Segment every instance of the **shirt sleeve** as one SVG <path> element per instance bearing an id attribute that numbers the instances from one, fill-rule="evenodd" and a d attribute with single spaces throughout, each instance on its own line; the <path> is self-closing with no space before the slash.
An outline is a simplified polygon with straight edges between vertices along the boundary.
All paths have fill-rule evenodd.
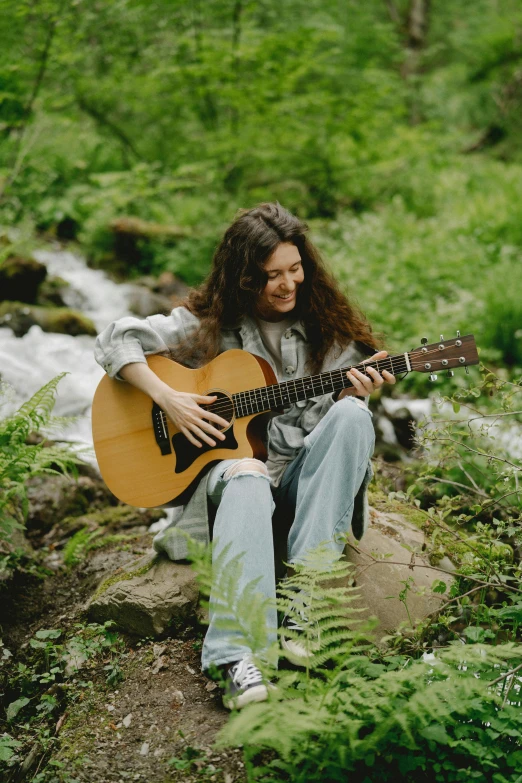
<path id="1" fill-rule="evenodd" d="M 182 306 L 173 310 L 170 315 L 154 315 L 142 320 L 134 317 L 125 317 L 112 323 L 103 330 L 96 340 L 94 352 L 96 360 L 111 378 L 121 379 L 118 374 L 121 368 L 130 363 L 145 363 L 148 355 L 172 352 L 195 332 L 199 324 L 199 319 Z"/>

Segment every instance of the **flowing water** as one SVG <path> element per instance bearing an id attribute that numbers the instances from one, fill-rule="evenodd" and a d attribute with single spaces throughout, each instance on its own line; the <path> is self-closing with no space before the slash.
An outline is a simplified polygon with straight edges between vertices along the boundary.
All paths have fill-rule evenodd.
<path id="1" fill-rule="evenodd" d="M 18 339 L 8 327 L 0 328 L 0 378 L 13 389 L 1 408 L 4 413 L 11 412 L 52 378 L 64 371 L 69 374 L 60 382 L 54 414 L 61 416 L 78 417 L 59 436 L 86 446 L 92 446 L 91 423 L 91 404 L 95 389 L 104 372 L 95 361 L 93 353 L 95 337 L 75 336 L 43 332 L 39 326 L 33 326 L 26 335 Z M 35 258 L 47 267 L 49 275 L 61 277 L 70 284 L 64 297 L 67 305 L 82 312 L 94 322 L 96 328 L 99 332 L 112 321 L 129 314 L 128 301 L 130 287 L 125 284 L 115 284 L 103 271 L 90 269 L 82 258 L 70 252 L 59 249 L 36 251 Z"/>

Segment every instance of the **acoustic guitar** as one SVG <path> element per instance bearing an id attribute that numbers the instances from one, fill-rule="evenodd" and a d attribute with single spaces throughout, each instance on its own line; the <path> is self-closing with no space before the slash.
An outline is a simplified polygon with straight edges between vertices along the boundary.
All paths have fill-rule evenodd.
<path id="1" fill-rule="evenodd" d="M 123 502 L 140 507 L 173 506 L 185 503 L 203 472 L 211 462 L 226 459 L 251 457 L 266 460 L 266 453 L 262 437 L 269 416 L 298 401 L 339 391 L 352 386 L 345 374 L 349 367 L 278 383 L 272 368 L 264 359 L 235 348 L 221 354 L 200 369 L 188 369 L 165 356 L 153 355 L 147 358 L 148 365 L 163 381 L 178 391 L 217 396 L 216 401 L 206 407 L 230 422 L 225 431 L 226 439 L 212 447 L 204 443 L 200 448 L 192 445 L 151 398 L 130 384 L 104 376 L 98 386 L 93 400 L 92 419 L 94 446 L 101 474 L 112 493 Z M 362 373 L 370 366 L 399 375 L 413 371 L 430 374 L 430 380 L 436 380 L 436 371 L 446 370 L 453 376 L 453 368 L 477 364 L 479 360 L 474 337 L 457 334 L 457 338 L 428 345 L 425 337 L 420 347 L 408 352 L 356 365 Z"/>

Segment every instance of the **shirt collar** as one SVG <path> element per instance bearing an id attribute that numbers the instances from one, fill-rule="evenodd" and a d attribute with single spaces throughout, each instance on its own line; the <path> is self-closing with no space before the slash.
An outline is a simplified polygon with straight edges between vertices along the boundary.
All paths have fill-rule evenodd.
<path id="1" fill-rule="evenodd" d="M 247 334 L 257 333 L 258 329 L 256 322 L 252 317 L 245 315 L 244 317 L 233 324 L 223 328 L 227 330 L 240 331 L 242 335 Z M 289 327 L 290 330 L 298 332 L 303 338 L 305 341 L 307 338 L 305 323 L 301 320 L 297 320 Z"/>

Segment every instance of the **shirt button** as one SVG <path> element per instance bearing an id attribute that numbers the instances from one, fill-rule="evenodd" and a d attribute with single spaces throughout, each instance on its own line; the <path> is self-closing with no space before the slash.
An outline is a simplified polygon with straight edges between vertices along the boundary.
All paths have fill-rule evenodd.
<path id="1" fill-rule="evenodd" d="M 295 371 L 295 367 L 290 365 L 289 367 L 288 365 L 285 369 L 286 374 L 293 374 Z"/>
<path id="2" fill-rule="evenodd" d="M 285 332 L 285 337 L 286 339 L 290 339 L 292 335 L 291 331 L 290 329 Z"/>

